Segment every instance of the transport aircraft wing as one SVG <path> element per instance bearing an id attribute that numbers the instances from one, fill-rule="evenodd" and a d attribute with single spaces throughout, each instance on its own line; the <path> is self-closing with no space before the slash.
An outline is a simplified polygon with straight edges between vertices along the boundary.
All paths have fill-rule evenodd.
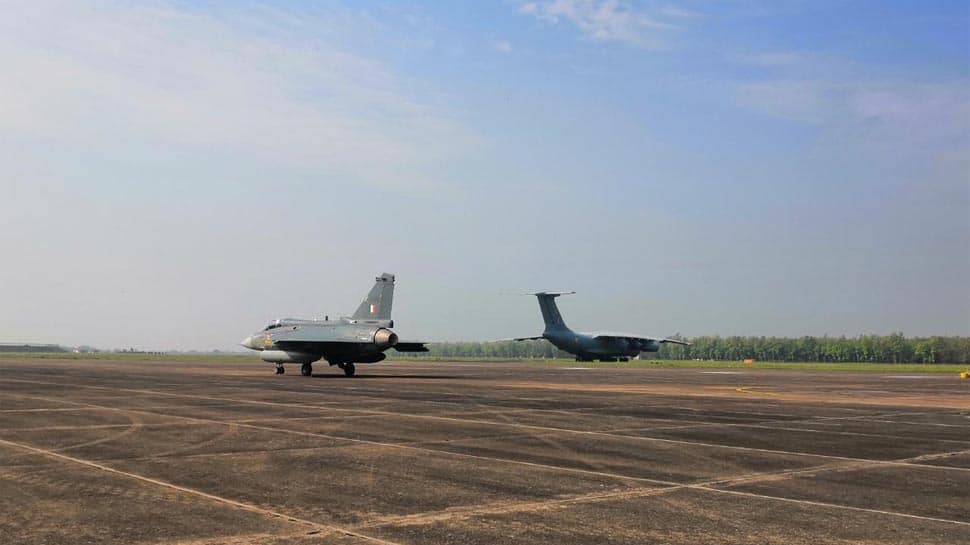
<path id="1" fill-rule="evenodd" d="M 687 346 L 692 345 L 689 342 L 676 339 L 665 338 L 614 332 L 595 332 L 590 334 L 591 337 L 595 339 L 622 339 L 648 342 L 667 343 L 677 344 Z"/>

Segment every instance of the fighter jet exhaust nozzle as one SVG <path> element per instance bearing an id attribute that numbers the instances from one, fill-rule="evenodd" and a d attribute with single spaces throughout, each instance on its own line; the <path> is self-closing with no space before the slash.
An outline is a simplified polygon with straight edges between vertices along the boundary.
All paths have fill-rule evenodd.
<path id="1" fill-rule="evenodd" d="M 392 347 L 398 343 L 398 336 L 393 332 L 384 328 L 380 328 L 375 331 L 374 336 L 374 344 L 378 346 L 381 350 Z"/>
<path id="2" fill-rule="evenodd" d="M 278 350 L 265 350 L 260 352 L 260 358 L 265 361 L 275 363 L 311 363 L 319 359 L 320 356 L 301 352 Z"/>

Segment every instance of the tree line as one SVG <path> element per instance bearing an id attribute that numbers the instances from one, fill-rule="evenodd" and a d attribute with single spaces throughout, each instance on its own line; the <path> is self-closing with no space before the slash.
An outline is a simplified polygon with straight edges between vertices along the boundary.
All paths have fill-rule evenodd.
<path id="1" fill-rule="evenodd" d="M 691 347 L 664 343 L 658 353 L 642 353 L 642 358 L 673 360 L 696 360 L 737 361 L 746 359 L 787 362 L 880 363 L 970 363 L 970 337 L 950 336 L 906 337 L 899 332 L 888 335 L 865 335 L 854 337 L 805 336 L 796 338 L 781 337 L 705 336 L 690 339 Z M 430 353 L 408 354 L 395 354 L 396 357 L 484 358 L 507 359 L 554 358 L 574 358 L 571 354 L 559 350 L 546 341 L 503 341 L 499 342 L 449 342 L 428 344 Z"/>
<path id="2" fill-rule="evenodd" d="M 921 363 L 970 363 L 970 337 L 906 337 L 899 332 L 888 335 L 864 335 L 852 338 L 803 336 L 798 338 L 760 337 L 729 337 L 707 336 L 691 339 L 692 346 L 664 344 L 657 356 L 664 359 L 754 360 L 792 362 L 831 362 L 846 363 L 850 362 Z"/>

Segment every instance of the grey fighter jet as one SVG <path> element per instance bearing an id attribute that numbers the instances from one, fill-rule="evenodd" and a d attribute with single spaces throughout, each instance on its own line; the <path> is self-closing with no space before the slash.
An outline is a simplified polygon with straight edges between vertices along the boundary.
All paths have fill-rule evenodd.
<path id="1" fill-rule="evenodd" d="M 691 344 L 680 340 L 612 332 L 600 332 L 582 333 L 571 330 L 565 323 L 555 302 L 555 298 L 576 292 L 538 292 L 531 294 L 537 297 L 545 325 L 544 333 L 538 336 L 513 338 L 517 341 L 546 339 L 558 348 L 575 355 L 577 361 L 626 361 L 631 357 L 637 357 L 642 352 L 658 352 L 662 343 L 671 343 L 683 345 Z"/>
<path id="2" fill-rule="evenodd" d="M 309 376 L 313 373 L 312 363 L 324 358 L 332 366 L 337 365 L 348 376 L 355 375 L 355 363 L 375 363 L 386 359 L 384 351 L 392 347 L 399 352 L 427 352 L 427 348 L 423 342 L 402 342 L 391 329 L 394 325 L 391 314 L 395 276 L 383 272 L 352 317 L 341 317 L 335 320 L 278 319 L 268 325 L 261 331 L 243 339 L 241 343 L 244 347 L 259 351 L 262 360 L 276 364 L 276 374 L 285 373 L 284 363 L 300 363 L 302 376 Z"/>

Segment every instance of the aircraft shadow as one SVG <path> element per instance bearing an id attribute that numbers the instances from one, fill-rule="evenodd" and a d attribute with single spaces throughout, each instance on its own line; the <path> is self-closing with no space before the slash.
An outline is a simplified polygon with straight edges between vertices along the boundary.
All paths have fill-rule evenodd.
<path id="1" fill-rule="evenodd" d="M 310 377 L 321 379 L 345 379 L 350 380 L 373 379 L 402 379 L 425 380 L 450 380 L 462 378 L 458 376 L 442 375 L 416 375 L 394 374 L 358 374 L 352 377 L 348 377 L 342 373 L 338 374 L 323 374 L 313 373 Z"/>

